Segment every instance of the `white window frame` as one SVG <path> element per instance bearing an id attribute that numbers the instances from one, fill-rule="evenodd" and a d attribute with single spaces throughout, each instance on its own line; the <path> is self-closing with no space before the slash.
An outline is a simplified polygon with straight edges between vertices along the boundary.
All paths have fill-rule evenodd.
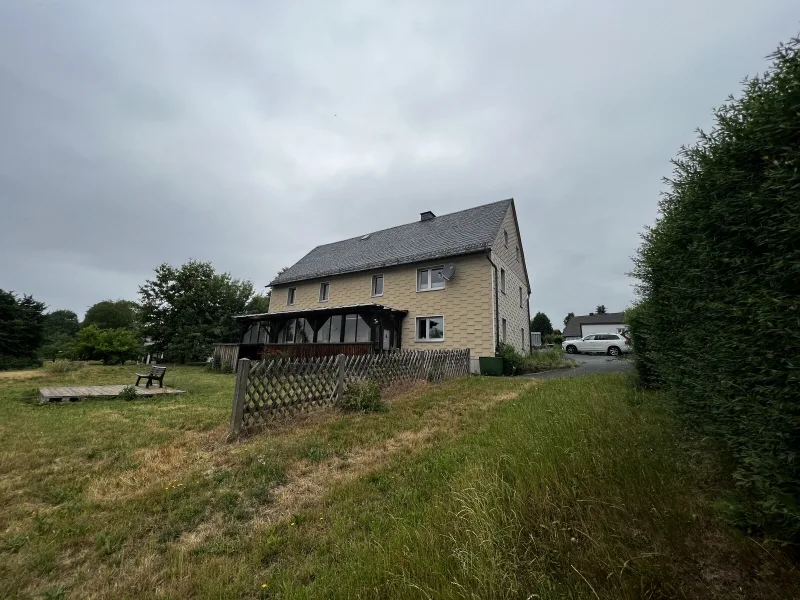
<path id="1" fill-rule="evenodd" d="M 289 287 L 287 291 L 287 305 L 291 306 L 296 304 L 297 287 Z"/>
<path id="2" fill-rule="evenodd" d="M 414 324 L 415 341 L 422 343 L 439 343 L 445 341 L 445 317 L 442 315 L 417 315 Z M 441 319 L 442 323 L 442 338 L 437 339 L 421 338 L 418 337 L 418 321 L 421 319 L 430 319 L 432 318 Z M 429 322 L 426 325 L 426 336 L 429 332 Z"/>
<path id="3" fill-rule="evenodd" d="M 501 267 L 500 272 L 500 291 L 504 294 L 506 294 L 506 280 L 507 278 L 505 269 Z"/>
<path id="4" fill-rule="evenodd" d="M 378 274 L 373 274 L 371 280 L 371 297 L 383 297 L 385 290 L 385 277 L 383 273 Z M 375 281 L 379 276 L 382 280 L 382 291 L 379 295 L 375 293 Z"/>
<path id="5" fill-rule="evenodd" d="M 330 294 L 330 282 L 326 281 L 327 282 L 320 282 L 319 295 L 319 302 L 328 302 Z M 327 294 L 325 298 L 322 298 L 323 286 L 327 286 L 326 288 Z"/>
<path id="6" fill-rule="evenodd" d="M 441 287 L 432 287 L 432 282 L 431 271 L 434 270 L 442 269 L 445 267 L 442 265 L 437 265 L 435 266 L 421 268 L 417 269 L 416 276 L 416 284 L 417 292 L 424 292 L 437 291 L 442 290 L 446 288 L 446 280 Z M 428 271 L 428 287 L 424 288 L 420 288 L 419 281 L 419 275 L 421 271 Z"/>

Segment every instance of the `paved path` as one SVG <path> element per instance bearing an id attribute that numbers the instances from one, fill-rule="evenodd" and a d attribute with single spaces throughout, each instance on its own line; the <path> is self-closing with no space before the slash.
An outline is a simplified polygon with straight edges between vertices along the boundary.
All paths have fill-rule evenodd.
<path id="1" fill-rule="evenodd" d="M 632 357 L 621 359 L 603 355 L 594 354 L 590 355 L 584 354 L 568 355 L 579 364 L 577 367 L 569 369 L 561 369 L 553 371 L 523 375 L 522 377 L 545 380 L 546 379 L 583 376 L 596 373 L 633 372 L 633 362 Z"/>

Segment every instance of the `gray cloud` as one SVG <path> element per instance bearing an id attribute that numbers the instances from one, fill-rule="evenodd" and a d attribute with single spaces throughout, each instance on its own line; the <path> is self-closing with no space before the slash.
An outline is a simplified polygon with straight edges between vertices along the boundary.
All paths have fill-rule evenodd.
<path id="1" fill-rule="evenodd" d="M 53 307 L 79 311 L 104 298 L 131 297 L 157 264 L 200 258 L 262 286 L 315 245 L 406 222 L 427 208 L 441 213 L 515 196 L 533 288 L 532 311 L 543 310 L 558 324 L 568 311 L 587 312 L 599 303 L 619 311 L 632 301 L 631 281 L 625 276 L 643 226 L 654 221 L 661 182 L 681 144 L 693 141 L 695 128 L 711 125 L 711 108 L 739 89 L 741 78 L 765 69 L 764 56 L 798 29 L 795 2 L 676 1 L 661 4 L 630 2 L 501 3 L 500 9 L 481 2 L 346 3 L 265 3 L 200 1 L 109 3 L 88 1 L 65 3 L 0 2 L 0 287 L 36 295 Z"/>

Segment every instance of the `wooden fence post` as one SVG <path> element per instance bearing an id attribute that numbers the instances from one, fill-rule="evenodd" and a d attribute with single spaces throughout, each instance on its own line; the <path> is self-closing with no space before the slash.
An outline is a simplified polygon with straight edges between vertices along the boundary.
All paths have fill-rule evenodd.
<path id="1" fill-rule="evenodd" d="M 335 396 L 335 402 L 338 403 L 341 401 L 344 392 L 345 374 L 345 368 L 346 358 L 344 354 L 339 354 L 337 357 L 337 382 Z"/>
<path id="2" fill-rule="evenodd" d="M 237 435 L 241 430 L 249 376 L 251 363 L 249 359 L 243 358 L 239 360 L 236 380 L 235 391 L 233 399 L 231 423 L 230 425 L 231 435 Z"/>

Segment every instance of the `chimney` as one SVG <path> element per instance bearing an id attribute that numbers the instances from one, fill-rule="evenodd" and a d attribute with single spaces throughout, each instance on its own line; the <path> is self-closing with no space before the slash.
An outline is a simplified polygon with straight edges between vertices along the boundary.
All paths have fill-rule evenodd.
<path id="1" fill-rule="evenodd" d="M 428 221 L 434 219 L 436 215 L 432 212 L 430 211 L 427 211 L 420 213 L 420 221 L 425 222 L 423 221 Z"/>

